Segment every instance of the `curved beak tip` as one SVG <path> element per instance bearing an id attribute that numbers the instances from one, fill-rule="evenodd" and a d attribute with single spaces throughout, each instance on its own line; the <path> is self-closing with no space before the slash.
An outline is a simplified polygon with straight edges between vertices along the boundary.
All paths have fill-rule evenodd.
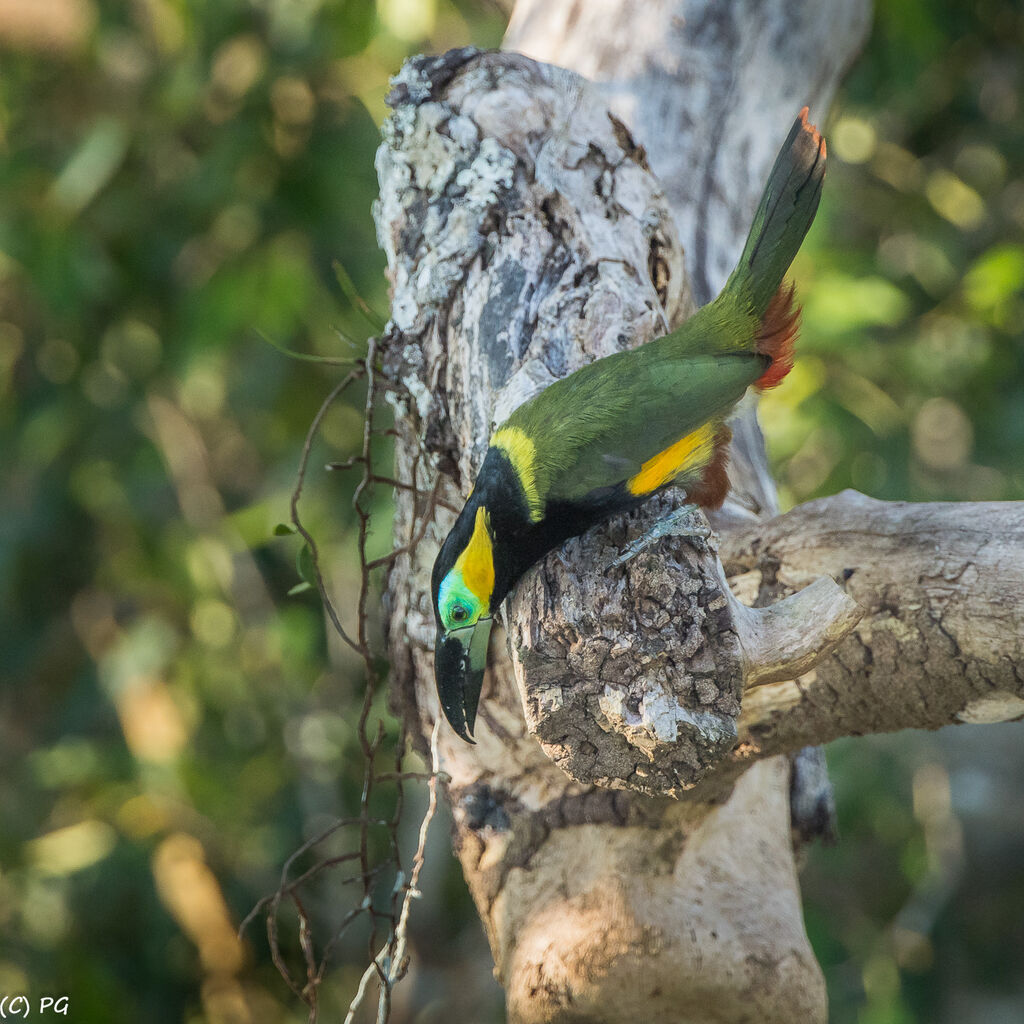
<path id="1" fill-rule="evenodd" d="M 472 626 L 448 632 L 438 628 L 435 650 L 435 678 L 441 707 L 446 719 L 460 738 L 469 743 L 475 743 L 472 738 L 485 668 L 491 621 L 489 617 L 480 619 Z"/>

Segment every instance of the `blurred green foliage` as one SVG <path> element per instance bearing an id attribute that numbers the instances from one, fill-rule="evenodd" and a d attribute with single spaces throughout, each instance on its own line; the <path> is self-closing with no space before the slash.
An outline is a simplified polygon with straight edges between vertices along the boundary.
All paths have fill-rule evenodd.
<path id="1" fill-rule="evenodd" d="M 831 162 L 821 210 L 795 269 L 804 303 L 804 326 L 793 382 L 766 397 L 763 406 L 766 433 L 786 505 L 851 487 L 884 499 L 1008 499 L 1024 497 L 1024 113 L 1024 19 L 1017 4 L 1006 2 L 948 5 L 918 0 L 881 0 L 869 45 L 835 102 L 827 131 Z"/>
<path id="2" fill-rule="evenodd" d="M 386 310 L 385 283 L 369 210 L 376 191 L 373 161 L 387 80 L 408 53 L 501 39 L 496 11 L 464 0 L 141 0 L 26 4 L 38 16 L 19 21 L 15 4 L 0 13 L 0 818 L 0 992 L 68 993 L 77 1022 L 298 1021 L 305 1017 L 278 977 L 257 930 L 239 944 L 233 930 L 300 843 L 357 805 L 362 766 L 352 723 L 362 678 L 341 650 L 329 668 L 323 616 L 313 595 L 284 596 L 298 581 L 295 537 L 278 536 L 307 422 L 339 370 L 286 358 L 260 337 L 301 352 L 342 357 L 360 353 L 369 327 L 339 286 L 332 265 L 339 260 L 374 309 Z M 853 486 L 882 498 L 1024 498 L 1024 17 L 1010 0 L 951 6 L 931 0 L 881 0 L 871 42 L 836 103 L 828 132 L 833 159 L 822 214 L 796 268 L 806 309 L 799 363 L 788 383 L 764 401 L 764 422 L 786 502 Z M 1024 807 L 998 780 L 1024 775 L 1018 727 L 992 764 L 976 749 L 952 765 L 946 739 L 856 740 L 833 747 L 844 844 L 812 855 L 806 878 L 808 928 L 826 970 L 837 1024 L 1024 1020 Z M 395 1019 L 501 1019 L 485 943 L 437 826 L 422 900 L 415 909 L 415 972 L 399 991 Z M 314 456 L 306 514 L 332 566 L 352 565 L 351 480 L 316 469 L 358 448 L 360 395 L 332 409 Z M 364 963 L 365 943 L 343 946 L 324 1012 L 339 1016 Z M 344 909 L 326 882 L 316 920 L 328 926 Z M 342 616 L 350 614 L 356 579 L 332 579 Z M 1000 793 L 1013 814 L 989 814 Z"/>
<path id="3" fill-rule="evenodd" d="M 306 1018 L 271 966 L 259 925 L 240 946 L 233 931 L 257 898 L 275 889 L 282 862 L 306 839 L 357 807 L 363 769 L 351 713 L 361 699 L 362 678 L 350 657 L 329 668 L 322 611 L 312 594 L 286 599 L 296 574 L 297 539 L 272 535 L 285 519 L 303 434 L 339 369 L 287 359 L 262 338 L 307 353 L 351 358 L 363 351 L 369 326 L 340 289 L 332 264 L 339 260 L 373 308 L 386 312 L 385 280 L 370 213 L 376 185 L 373 158 L 388 77 L 410 52 L 501 38 L 493 13 L 438 3 L 142 0 L 128 4 L 66 0 L 43 27 L 3 7 L 0 99 L 0 651 L 0 992 L 67 993 L 79 1022 L 288 1021 Z M 359 449 L 362 395 L 333 407 L 314 455 L 305 513 L 331 565 L 353 565 L 352 480 L 319 467 Z M 365 934 L 343 949 L 335 1001 L 350 998 L 366 955 Z M 346 893 L 324 889 L 319 924 L 340 918 Z M 343 616 L 350 614 L 356 578 L 332 578 Z M 457 985 L 409 981 L 420 1003 Z M 457 920 L 479 931 L 462 890 L 454 890 Z M 377 547 L 388 545 L 384 503 Z"/>
<path id="4" fill-rule="evenodd" d="M 764 398 L 762 420 L 786 505 L 852 487 L 886 500 L 1024 499 L 1024 15 L 1018 3 L 941 4 L 930 0 L 879 0 L 871 39 L 834 104 L 827 131 L 831 163 L 821 211 L 795 268 L 806 315 L 793 380 Z M 827 976 L 833 1024 L 1010 1024 L 1024 1017 L 1024 749 L 1020 724 L 846 740 L 829 747 L 843 839 L 833 850 L 814 849 L 803 878 L 807 928 Z"/>

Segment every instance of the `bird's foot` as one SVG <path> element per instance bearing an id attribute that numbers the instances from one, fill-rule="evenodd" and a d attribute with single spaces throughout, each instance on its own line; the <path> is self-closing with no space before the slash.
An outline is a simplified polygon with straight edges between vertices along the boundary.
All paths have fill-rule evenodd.
<path id="1" fill-rule="evenodd" d="M 636 556 L 656 541 L 667 536 L 689 537 L 696 540 L 703 541 L 710 537 L 712 531 L 703 520 L 696 505 L 687 504 L 674 509 L 670 514 L 659 520 L 647 531 L 629 545 L 615 561 L 611 563 L 611 567 L 618 567 Z"/>

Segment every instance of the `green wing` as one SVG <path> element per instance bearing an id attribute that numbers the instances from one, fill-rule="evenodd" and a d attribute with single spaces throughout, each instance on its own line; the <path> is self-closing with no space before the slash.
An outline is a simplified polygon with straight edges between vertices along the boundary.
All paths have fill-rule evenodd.
<path id="1" fill-rule="evenodd" d="M 520 430 L 532 441 L 535 452 L 531 475 L 540 499 L 580 499 L 633 478 L 651 460 L 707 423 L 719 423 L 763 370 L 763 360 L 749 352 L 710 355 L 682 354 L 656 342 L 632 351 L 612 355 L 587 366 L 554 384 L 515 411 L 502 428 Z"/>

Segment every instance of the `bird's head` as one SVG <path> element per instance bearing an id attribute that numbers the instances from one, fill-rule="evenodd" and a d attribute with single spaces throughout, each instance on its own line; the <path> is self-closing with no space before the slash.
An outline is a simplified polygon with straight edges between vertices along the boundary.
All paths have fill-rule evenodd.
<path id="1" fill-rule="evenodd" d="M 442 547 L 433 567 L 432 593 L 437 629 L 435 652 L 435 675 L 441 706 L 446 718 L 460 737 L 471 742 L 486 662 L 495 593 L 494 539 L 487 507 L 471 499 L 464 508 Z"/>

